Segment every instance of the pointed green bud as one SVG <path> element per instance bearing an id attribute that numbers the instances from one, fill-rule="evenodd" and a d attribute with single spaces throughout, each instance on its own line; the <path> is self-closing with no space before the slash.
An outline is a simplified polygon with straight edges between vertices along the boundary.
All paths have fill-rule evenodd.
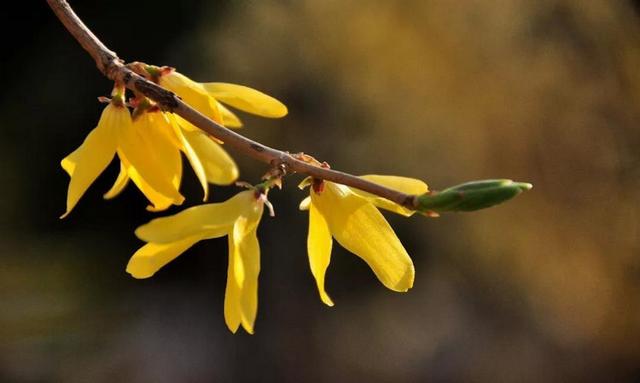
<path id="1" fill-rule="evenodd" d="M 440 213 L 444 212 L 473 211 L 490 207 L 499 204 L 512 198 L 524 191 L 532 189 L 532 185 L 528 183 L 516 182 L 506 179 L 498 179 L 494 180 L 482 180 L 469 182 L 454 186 L 438 192 L 432 192 L 421 195 L 417 197 L 417 210 L 424 212 Z"/>

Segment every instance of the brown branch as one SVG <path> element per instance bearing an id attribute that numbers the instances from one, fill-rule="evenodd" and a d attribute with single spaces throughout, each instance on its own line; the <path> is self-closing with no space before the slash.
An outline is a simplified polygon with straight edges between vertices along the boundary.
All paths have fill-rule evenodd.
<path id="1" fill-rule="evenodd" d="M 157 103 L 162 109 L 175 113 L 210 135 L 222 141 L 242 153 L 273 166 L 284 166 L 287 171 L 305 174 L 318 179 L 322 179 L 356 188 L 379 196 L 411 209 L 415 209 L 417 205 L 416 196 L 403 193 L 343 172 L 316 166 L 297 158 L 286 152 L 278 150 L 254 141 L 228 129 L 200 113 L 185 103 L 173 93 L 146 79 L 127 68 L 114 52 L 108 49 L 91 31 L 74 12 L 66 0 L 47 0 L 48 4 L 69 32 L 89 54 L 95 61 L 98 68 L 105 76 L 114 81 L 122 83 L 128 88 L 141 93 Z"/>

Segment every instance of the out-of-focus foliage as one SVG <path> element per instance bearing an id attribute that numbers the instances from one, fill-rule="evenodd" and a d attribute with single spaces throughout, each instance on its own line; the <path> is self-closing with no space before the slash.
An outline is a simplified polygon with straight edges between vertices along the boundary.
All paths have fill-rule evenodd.
<path id="1" fill-rule="evenodd" d="M 101 197 L 118 170 L 101 177 L 65 223 L 56 221 L 64 206 L 66 175 L 58 169 L 58 159 L 78 145 L 96 121 L 101 106 L 92 97 L 108 94 L 109 85 L 42 4 L 37 11 L 26 10 L 9 23 L 23 39 L 4 56 L 5 90 L 0 101 L 3 118 L 0 165 L 4 180 L 0 202 L 0 301 L 0 380 L 137 381 L 277 380 L 282 381 L 630 381 L 637 379 L 640 362 L 640 205 L 637 198 L 640 181 L 640 18 L 630 2 L 601 0 L 485 1 L 340 1 L 334 0 L 266 1 L 182 2 L 174 8 L 147 6 L 145 1 L 78 5 L 77 11 L 104 41 L 126 59 L 173 66 L 197 80 L 210 79 L 249 85 L 285 101 L 291 115 L 276 123 L 245 116 L 243 134 L 289 151 L 304 151 L 354 174 L 399 174 L 426 180 L 434 190 L 470 179 L 505 177 L 533 182 L 535 189 L 506 205 L 475 213 L 406 220 L 387 216 L 416 264 L 416 282 L 410 293 L 394 294 L 381 287 L 362 262 L 335 248 L 326 284 L 337 306 L 327 309 L 318 299 L 305 254 L 307 216 L 296 209 L 303 195 L 290 182 L 286 191 L 270 194 L 278 217 L 263 220 L 259 233 L 262 249 L 259 316 L 254 337 L 228 335 L 221 315 L 226 266 L 225 241 L 197 245 L 149 281 L 132 281 L 124 271 L 127 258 L 139 246 L 132 229 L 150 218 L 133 188 L 114 201 L 102 202 Z M 264 169 L 254 161 L 237 157 L 242 178 L 255 182 Z M 212 200 L 220 201 L 235 191 L 213 188 Z M 189 196 L 199 197 L 196 183 L 187 183 L 182 191 Z M 134 16 L 142 10 L 152 13 L 147 19 Z"/>

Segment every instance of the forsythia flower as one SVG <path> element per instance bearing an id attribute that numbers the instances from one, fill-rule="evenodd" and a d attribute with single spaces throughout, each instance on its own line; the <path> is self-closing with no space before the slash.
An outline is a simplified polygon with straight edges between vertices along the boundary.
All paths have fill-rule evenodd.
<path id="1" fill-rule="evenodd" d="M 329 306 L 333 306 L 333 302 L 326 292 L 324 286 L 325 276 L 330 260 L 333 238 L 343 247 L 363 259 L 371 268 L 379 280 L 388 288 L 395 291 L 403 292 L 412 287 L 414 279 L 414 268 L 411 259 L 388 223 L 376 207 L 383 208 L 407 216 L 412 215 L 412 211 L 383 198 L 338 184 L 326 181 L 312 181 L 310 196 L 303 200 L 300 206 L 301 210 L 309 210 L 309 229 L 307 245 L 310 266 L 322 301 Z M 424 182 L 415 179 L 393 176 L 368 175 L 361 178 L 401 191 L 412 194 L 423 194 L 429 189 Z M 301 187 L 309 183 L 304 181 Z"/>
<path id="2" fill-rule="evenodd" d="M 223 103 L 249 113 L 268 118 L 279 118 L 285 116 L 288 112 L 286 106 L 276 99 L 249 87 L 227 83 L 198 83 L 169 67 L 157 67 L 148 65 L 145 68 L 153 80 L 157 82 L 163 87 L 170 90 L 178 95 L 188 104 L 206 116 L 228 127 L 241 127 L 242 123 L 239 118 L 222 104 Z M 187 128 L 195 129 L 192 125 L 179 117 L 180 123 Z"/>
<path id="3" fill-rule="evenodd" d="M 123 190 L 130 178 L 151 202 L 150 210 L 157 211 L 167 209 L 171 204 L 179 205 L 185 200 L 179 191 L 182 173 L 181 150 L 185 152 L 203 186 L 207 198 L 207 181 L 217 184 L 230 184 L 237 178 L 238 172 L 235 164 L 226 152 L 200 132 L 182 132 L 171 115 L 155 109 L 141 112 L 134 120 L 124 103 L 123 94 L 119 93 L 105 108 L 97 126 L 87 137 L 81 146 L 61 161 L 61 165 L 71 178 L 68 190 L 66 211 L 62 218 L 68 215 L 87 189 L 110 163 L 116 153 L 121 161 L 120 173 L 111 189 L 104 195 L 105 199 L 113 198 Z"/>
<path id="4" fill-rule="evenodd" d="M 180 186 L 182 171 L 182 160 L 180 152 L 184 153 L 192 167 L 203 189 L 204 196 L 203 201 L 208 199 L 208 184 L 228 185 L 234 182 L 238 176 L 238 169 L 232 158 L 216 143 L 200 131 L 189 131 L 183 130 L 177 121 L 175 115 L 153 108 L 139 114 L 133 121 L 134 129 L 139 132 L 138 141 L 142 143 L 149 141 L 151 147 L 157 154 L 156 166 L 165 170 L 165 176 L 168 172 L 169 180 L 178 190 Z M 152 203 L 147 210 L 156 211 L 164 210 L 173 204 L 180 205 L 185 198 L 176 199 L 158 190 L 141 178 L 136 169 L 130 166 L 125 156 L 121 156 L 121 167 L 120 172 L 112 188 L 105 195 L 106 200 L 115 197 L 123 190 L 130 178 Z"/>
<path id="5" fill-rule="evenodd" d="M 96 128 L 91 131 L 81 146 L 61 161 L 61 165 L 71 178 L 69 185 L 67 199 L 67 209 L 63 217 L 69 214 L 78 201 L 87 189 L 111 161 L 117 152 L 125 169 L 143 191 L 147 188 L 151 188 L 171 200 L 180 203 L 184 199 L 178 190 L 177 186 L 172 180 L 176 170 L 162 167 L 158 165 L 161 161 L 160 154 L 167 145 L 166 139 L 161 131 L 159 135 L 141 131 L 144 127 L 133 122 L 129 111 L 122 100 L 114 98 L 104 110 Z"/>
<path id="6" fill-rule="evenodd" d="M 258 277 L 260 269 L 260 251 L 257 236 L 257 230 L 267 196 L 255 190 L 247 190 L 239 193 L 225 202 L 196 206 L 185 210 L 173 216 L 155 219 L 137 229 L 135 234 L 147 243 L 134 254 L 127 265 L 127 272 L 136 278 L 149 278 L 162 267 L 201 240 L 228 236 L 229 256 L 228 271 L 224 307 L 225 322 L 230 330 L 235 333 L 241 324 L 248 333 L 253 333 L 253 327 L 257 311 L 257 299 Z"/>

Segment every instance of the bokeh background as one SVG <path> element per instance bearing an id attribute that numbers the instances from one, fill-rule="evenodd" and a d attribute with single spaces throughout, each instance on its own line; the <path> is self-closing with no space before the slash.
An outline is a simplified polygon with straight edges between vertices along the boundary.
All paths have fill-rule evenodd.
<path id="1" fill-rule="evenodd" d="M 265 120 L 243 115 L 245 135 L 281 149 L 309 152 L 336 168 L 359 174 L 372 173 L 406 175 L 426 180 L 435 189 L 472 179 L 503 177 L 532 182 L 536 187 L 508 204 L 472 214 L 446 215 L 437 219 L 388 217 L 416 264 L 415 287 L 407 295 L 386 291 L 362 261 L 336 246 L 326 282 L 337 306 L 326 308 L 317 296 L 305 255 L 307 216 L 296 209 L 304 194 L 296 188 L 298 176 L 289 177 L 284 191 L 270 194 L 278 215 L 261 223 L 262 266 L 256 335 L 230 334 L 222 316 L 227 257 L 225 239 L 202 242 L 148 280 L 134 280 L 123 271 L 129 257 L 141 244 L 132 230 L 152 218 L 140 193 L 132 186 L 113 202 L 101 199 L 118 172 L 115 163 L 96 181 L 69 218 L 61 221 L 68 179 L 58 161 L 78 146 L 97 121 L 101 108 L 95 97 L 109 94 L 110 84 L 42 2 L 13 2 L 14 10 L 0 15 L 3 30 L 0 168 L 0 382 L 206 382 L 213 381 L 522 382 L 628 382 L 640 380 L 640 24 L 638 3 L 619 0 L 367 1 L 309 0 L 261 0 L 156 2 L 115 0 L 72 2 L 80 16 L 121 58 L 173 66 L 197 80 L 235 82 L 264 90 L 284 101 L 291 112 L 284 120 Z M 236 155 L 244 181 L 256 181 L 266 168 L 260 163 Z M 197 204 L 201 194 L 189 168 L 182 185 L 189 204 Z M 212 200 L 223 200 L 235 192 L 234 188 L 215 188 Z"/>

